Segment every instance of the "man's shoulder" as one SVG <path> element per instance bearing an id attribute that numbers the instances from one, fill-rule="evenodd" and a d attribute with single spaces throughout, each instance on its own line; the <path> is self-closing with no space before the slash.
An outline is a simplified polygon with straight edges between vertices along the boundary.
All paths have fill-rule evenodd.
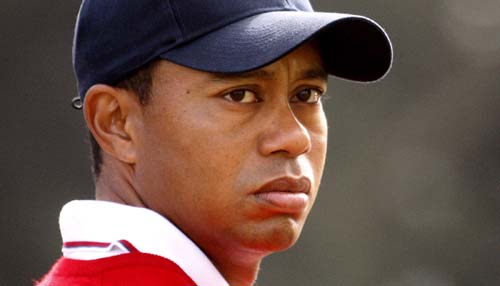
<path id="1" fill-rule="evenodd" d="M 147 286 L 194 286 L 195 284 L 187 274 L 175 263 L 168 259 L 155 255 L 137 252 L 92 260 L 79 260 L 64 258 L 60 258 L 45 277 L 36 286 L 65 286 L 69 285 L 76 286 L 134 286 L 138 285 Z"/>

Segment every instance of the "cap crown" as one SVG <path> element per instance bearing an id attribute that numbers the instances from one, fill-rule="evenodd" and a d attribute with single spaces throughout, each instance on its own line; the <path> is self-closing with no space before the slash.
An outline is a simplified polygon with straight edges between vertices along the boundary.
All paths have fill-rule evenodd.
<path id="1" fill-rule="evenodd" d="M 98 83 L 113 84 L 143 65 L 156 58 L 163 53 L 209 32 L 246 17 L 263 12 L 286 10 L 312 11 L 311 4 L 306 0 L 155 0 L 84 0 L 81 6 L 76 25 L 73 52 L 73 63 L 78 82 L 79 93 L 82 100 L 89 87 Z"/>

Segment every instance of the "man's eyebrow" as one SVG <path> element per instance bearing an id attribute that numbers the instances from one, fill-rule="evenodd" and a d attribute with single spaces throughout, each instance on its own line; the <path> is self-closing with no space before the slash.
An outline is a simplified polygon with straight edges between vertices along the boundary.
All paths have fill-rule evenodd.
<path id="1" fill-rule="evenodd" d="M 217 82 L 222 81 L 226 81 L 244 79 L 254 78 L 267 79 L 271 79 L 275 78 L 275 73 L 271 72 L 259 69 L 261 70 L 256 70 L 244 72 L 230 73 L 213 73 L 212 76 L 211 80 Z"/>
<path id="2" fill-rule="evenodd" d="M 312 79 L 327 80 L 328 78 L 328 73 L 322 68 L 318 67 L 316 68 L 308 69 L 302 73 L 302 79 Z"/>
<path id="3" fill-rule="evenodd" d="M 255 70 L 246 72 L 230 73 L 213 73 L 211 80 L 216 82 L 225 81 L 244 79 L 252 79 L 257 78 L 270 80 L 276 78 L 275 73 L 260 69 L 261 70 Z M 319 67 L 313 67 L 315 68 L 308 69 L 302 72 L 301 79 L 314 79 L 327 80 L 328 74 L 323 68 Z"/>

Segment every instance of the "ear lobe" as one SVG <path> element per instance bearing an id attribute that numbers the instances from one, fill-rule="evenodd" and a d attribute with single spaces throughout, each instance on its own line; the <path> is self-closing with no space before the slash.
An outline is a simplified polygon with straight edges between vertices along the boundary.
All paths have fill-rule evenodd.
<path id="1" fill-rule="evenodd" d="M 105 85 L 94 85 L 88 91 L 85 97 L 84 106 L 84 113 L 87 126 L 102 149 L 102 150 L 118 160 L 128 164 L 134 164 L 136 161 L 136 128 L 140 114 L 140 104 L 137 98 L 132 94 L 124 90 Z"/>

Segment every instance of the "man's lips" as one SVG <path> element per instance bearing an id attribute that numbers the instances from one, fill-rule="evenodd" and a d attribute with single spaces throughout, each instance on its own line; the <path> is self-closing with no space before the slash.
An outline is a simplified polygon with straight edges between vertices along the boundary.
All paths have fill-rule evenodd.
<path id="1" fill-rule="evenodd" d="M 284 177 L 269 182 L 265 184 L 253 193 L 257 197 L 258 201 L 266 205 L 275 211 L 289 213 L 299 213 L 305 210 L 309 201 L 309 195 L 311 187 L 311 183 L 309 179 L 305 177 L 298 178 Z"/>

